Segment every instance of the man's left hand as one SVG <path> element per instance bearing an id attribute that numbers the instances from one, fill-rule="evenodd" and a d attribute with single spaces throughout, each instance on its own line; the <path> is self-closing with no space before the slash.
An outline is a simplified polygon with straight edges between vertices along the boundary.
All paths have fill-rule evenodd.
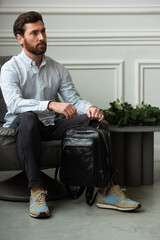
<path id="1" fill-rule="evenodd" d="M 99 122 L 103 120 L 104 116 L 102 112 L 103 111 L 101 111 L 97 108 L 93 106 L 91 106 L 87 111 L 87 116 L 92 120 L 98 120 Z"/>

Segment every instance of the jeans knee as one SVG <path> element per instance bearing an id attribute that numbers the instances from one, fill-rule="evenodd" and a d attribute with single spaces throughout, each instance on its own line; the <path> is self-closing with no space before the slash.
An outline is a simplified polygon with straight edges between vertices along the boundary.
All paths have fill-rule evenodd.
<path id="1" fill-rule="evenodd" d="M 37 114 L 33 112 L 26 112 L 22 113 L 18 115 L 18 121 L 20 126 L 21 124 L 21 127 L 26 127 L 24 128 L 28 130 L 34 128 L 37 124 L 39 121 Z"/>
<path id="2" fill-rule="evenodd" d="M 25 112 L 18 115 L 21 120 L 26 120 L 24 121 L 30 120 L 28 121 L 36 120 L 38 118 L 36 113 L 29 111 L 27 112 Z"/>

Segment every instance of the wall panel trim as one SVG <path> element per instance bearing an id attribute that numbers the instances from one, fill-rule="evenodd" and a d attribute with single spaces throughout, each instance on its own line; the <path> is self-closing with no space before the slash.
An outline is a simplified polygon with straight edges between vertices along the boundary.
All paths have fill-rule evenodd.
<path id="1" fill-rule="evenodd" d="M 137 31 L 129 31 L 119 30 L 109 31 L 103 30 L 105 31 L 93 30 L 69 30 L 53 31 L 49 31 L 48 29 L 47 33 L 47 37 L 48 45 L 51 46 L 114 46 L 116 45 L 121 46 L 121 45 L 125 46 L 142 45 L 159 46 L 160 44 L 160 31 L 145 31 L 141 30 Z M 18 44 L 11 30 L 0 30 L 0 46 L 17 46 Z"/>
<path id="2" fill-rule="evenodd" d="M 136 5 L 131 6 L 131 5 L 118 6 L 114 5 L 90 5 L 92 6 L 72 5 L 68 6 L 68 5 L 61 6 L 49 5 L 48 6 L 44 4 L 39 5 L 38 7 L 33 4 L 31 8 L 28 4 L 24 5 L 2 5 L 0 8 L 0 14 L 19 14 L 24 12 L 24 9 L 26 12 L 31 10 L 40 12 L 47 15 L 52 14 L 56 15 L 56 14 L 60 15 L 60 14 L 83 15 L 88 15 L 93 14 L 91 15 L 97 14 L 95 15 L 101 14 L 99 15 L 106 14 L 151 14 L 151 15 L 160 13 L 160 5 L 153 5 L 149 6 L 143 5 L 136 6 Z"/>
<path id="3" fill-rule="evenodd" d="M 89 61 L 83 60 L 85 61 L 61 61 L 62 64 L 69 70 L 87 70 L 98 69 L 96 70 L 105 69 L 114 69 L 116 72 L 116 90 L 115 88 L 116 94 L 116 98 L 124 100 L 124 62 L 123 60 L 105 61 L 93 61 L 87 60 Z"/>
<path id="4" fill-rule="evenodd" d="M 144 70 L 147 69 L 158 69 L 156 68 L 160 69 L 160 59 L 153 59 L 151 60 L 136 60 L 135 65 L 136 82 L 136 97 L 135 95 L 136 100 L 136 104 L 140 104 L 143 100 L 144 102 Z"/>

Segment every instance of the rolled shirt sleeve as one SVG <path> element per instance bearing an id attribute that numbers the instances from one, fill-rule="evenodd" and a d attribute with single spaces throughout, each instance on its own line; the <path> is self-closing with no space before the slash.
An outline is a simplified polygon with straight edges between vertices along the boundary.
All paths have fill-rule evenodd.
<path id="1" fill-rule="evenodd" d="M 61 71 L 62 76 L 62 80 L 61 85 L 59 89 L 59 93 L 62 97 L 65 102 L 69 102 L 77 108 L 78 114 L 82 114 L 87 112 L 86 111 L 93 105 L 91 103 L 81 98 L 73 83 L 70 73 L 64 67 L 63 66 Z"/>

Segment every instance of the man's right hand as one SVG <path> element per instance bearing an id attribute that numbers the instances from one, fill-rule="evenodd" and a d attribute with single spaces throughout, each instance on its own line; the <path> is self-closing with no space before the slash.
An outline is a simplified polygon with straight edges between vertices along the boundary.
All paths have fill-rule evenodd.
<path id="1" fill-rule="evenodd" d="M 71 104 L 70 103 L 56 102 L 51 101 L 50 103 L 49 101 L 48 108 L 51 111 L 56 111 L 54 112 L 64 114 L 67 119 L 71 119 L 77 116 L 77 109 Z"/>

